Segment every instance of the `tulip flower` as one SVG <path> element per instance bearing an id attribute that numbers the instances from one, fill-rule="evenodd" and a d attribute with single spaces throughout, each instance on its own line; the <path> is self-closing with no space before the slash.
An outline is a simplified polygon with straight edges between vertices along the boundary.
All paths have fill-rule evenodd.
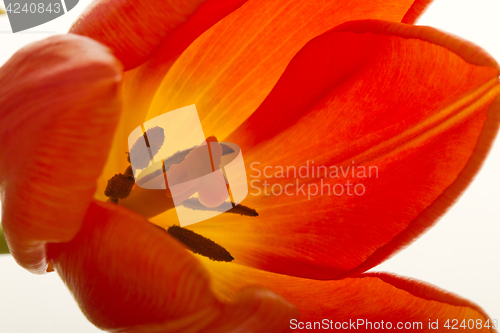
<path id="1" fill-rule="evenodd" d="M 48 38 L 19 50 L 0 70 L 0 179 L 3 208 L 2 223 L 9 248 L 16 261 L 30 272 L 41 274 L 54 269 L 67 285 L 85 315 L 96 327 L 114 332 L 285 332 L 325 319 L 341 323 L 362 318 L 366 322 L 414 323 L 408 331 L 428 330 L 429 320 L 443 323 L 451 319 L 475 323 L 474 331 L 495 332 L 495 324 L 477 304 L 422 282 L 385 273 L 363 273 L 401 250 L 432 226 L 461 195 L 479 169 L 498 130 L 500 111 L 499 65 L 476 45 L 431 28 L 412 25 L 430 1 L 259 1 L 143 1 L 97 1 L 73 26 L 69 35 Z M 128 198 L 111 203 L 104 194 L 109 179 L 127 169 L 127 136 L 138 125 L 168 111 L 193 104 L 197 107 L 205 133 L 241 146 L 250 180 L 267 181 L 285 190 L 291 181 L 312 190 L 336 183 L 333 177 L 282 177 L 274 173 L 252 173 L 256 166 L 310 166 L 364 167 L 377 166 L 378 177 L 362 178 L 367 191 L 361 195 L 250 194 L 241 204 L 254 214 L 228 212 L 184 228 L 177 227 L 175 212 L 164 191 L 133 188 Z M 355 186 L 362 182 L 348 171 L 344 178 Z M 216 255 L 221 247 L 233 258 L 223 261 Z"/>

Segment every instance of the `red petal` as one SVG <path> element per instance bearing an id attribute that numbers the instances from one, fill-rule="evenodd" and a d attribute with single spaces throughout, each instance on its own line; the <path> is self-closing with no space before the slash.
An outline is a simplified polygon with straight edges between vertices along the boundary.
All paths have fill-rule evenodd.
<path id="1" fill-rule="evenodd" d="M 250 193 L 243 204 L 257 210 L 259 217 L 236 217 L 226 214 L 189 227 L 225 247 L 238 263 L 274 272 L 298 276 L 326 279 L 355 274 L 373 267 L 418 237 L 442 215 L 463 191 L 477 172 L 498 129 L 500 106 L 499 98 L 493 102 L 500 92 L 496 63 L 476 47 L 432 29 L 378 21 L 349 23 L 312 41 L 293 60 L 270 95 L 248 120 L 226 140 L 239 144 L 245 157 L 250 184 Z M 293 168 L 289 173 L 289 178 L 279 178 L 278 166 L 299 168 L 308 164 L 309 176 L 294 175 Z M 351 174 L 352 165 L 364 167 L 366 177 Z M 336 178 L 332 173 L 335 166 L 349 172 Z M 322 170 L 321 178 L 317 177 L 317 166 L 326 166 L 328 175 Z M 265 196 L 264 181 L 275 186 L 272 193 L 269 185 Z M 262 173 L 266 165 L 275 169 L 267 170 L 268 178 Z M 287 183 L 289 196 L 282 193 Z M 312 176 L 312 162 L 314 162 L 316 176 Z M 354 185 L 358 185 L 356 195 L 352 194 Z M 351 185 L 349 196 L 347 180 Z"/>
<path id="2" fill-rule="evenodd" d="M 115 205 L 95 202 L 90 205 L 83 226 L 77 236 L 68 243 L 49 244 L 49 260 L 73 294 L 87 318 L 98 327 L 110 331 L 131 332 L 227 332 L 236 330 L 261 332 L 268 324 L 275 332 L 281 332 L 296 313 L 295 309 L 279 297 L 262 288 L 243 289 L 230 304 L 226 304 L 215 297 L 210 288 L 210 277 L 196 259 L 179 243 L 162 230 L 147 222 L 144 218 Z"/>
<path id="3" fill-rule="evenodd" d="M 54 37 L 32 44 L 18 51 L 0 70 L 0 140 L 2 147 L 0 154 L 0 179 L 3 207 L 2 223 L 11 252 L 18 263 L 32 272 L 43 273 L 48 265 L 45 259 L 45 242 L 68 241 L 77 233 L 88 205 L 92 199 L 96 186 L 96 180 L 104 165 L 121 109 L 118 87 L 121 79 L 121 65 L 104 46 L 88 38 L 74 35 Z"/>
<path id="4" fill-rule="evenodd" d="M 135 1 L 121 0 L 98 0 L 93 3 L 71 29 L 70 32 L 90 37 L 112 48 L 115 54 L 124 64 L 126 69 L 130 69 L 144 62 L 162 42 L 167 43 L 169 48 L 166 55 L 170 60 L 179 55 L 182 50 L 204 31 L 247 0 L 238 0 L 234 1 L 226 0 L 219 1 L 215 0 L 209 1 L 203 0 L 177 1 L 173 0 L 163 1 L 143 2 L 139 4 Z"/>
<path id="5" fill-rule="evenodd" d="M 362 319 L 366 322 L 391 322 L 394 330 L 399 322 L 406 323 L 422 322 L 422 329 L 408 329 L 409 332 L 428 331 L 429 320 L 439 322 L 439 332 L 449 331 L 444 326 L 448 319 L 451 327 L 453 318 L 458 322 L 457 329 L 464 330 L 458 326 L 465 320 L 465 325 L 481 321 L 483 325 L 489 320 L 490 327 L 494 324 L 480 307 L 467 300 L 421 281 L 383 273 L 364 274 L 357 277 L 342 280 L 322 281 L 285 276 L 229 263 L 214 262 L 203 257 L 199 258 L 212 275 L 212 284 L 216 293 L 226 300 L 231 300 L 239 289 L 250 284 L 264 285 L 272 291 L 282 295 L 285 299 L 298 307 L 301 316 L 294 318 L 302 322 L 326 320 L 340 323 Z M 495 332 L 495 329 L 477 329 L 475 324 L 473 329 L 467 329 L 467 332 Z M 364 332 L 371 332 L 369 326 L 361 326 L 357 329 Z M 373 331 L 386 331 L 382 329 L 373 329 Z"/>

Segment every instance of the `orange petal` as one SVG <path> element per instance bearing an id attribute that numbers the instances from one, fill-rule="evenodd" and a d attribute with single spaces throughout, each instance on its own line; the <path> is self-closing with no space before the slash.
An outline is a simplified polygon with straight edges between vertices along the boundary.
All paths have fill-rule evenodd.
<path id="1" fill-rule="evenodd" d="M 68 243 L 48 244 L 49 260 L 73 294 L 87 318 L 98 327 L 107 331 L 126 332 L 227 332 L 239 329 L 245 331 L 261 331 L 267 324 L 281 332 L 296 313 L 295 309 L 279 297 L 262 288 L 244 289 L 233 303 L 226 304 L 218 299 L 210 290 L 210 277 L 194 257 L 179 243 L 162 230 L 148 222 L 144 218 L 118 206 L 95 201 L 91 204 L 80 232 Z"/>
<path id="2" fill-rule="evenodd" d="M 182 45 L 186 46 L 199 35 L 226 15 L 240 6 L 247 0 L 226 1 L 187 0 L 180 1 L 174 0 L 146 2 L 138 3 L 134 1 L 120 0 L 96 0 L 73 26 L 70 32 L 90 37 L 110 47 L 118 58 L 124 63 L 126 69 L 130 69 L 144 62 L 147 58 L 162 42 L 166 42 L 169 46 L 168 54 L 177 57 L 183 51 L 178 49 Z"/>
<path id="3" fill-rule="evenodd" d="M 69 34 L 50 38 L 30 45 L 17 52 L 0 70 L 0 140 L 2 147 L 0 154 L 0 179 L 3 207 L 2 223 L 11 252 L 19 264 L 35 273 L 43 273 L 48 265 L 45 259 L 45 242 L 69 241 L 79 231 L 82 220 L 96 187 L 96 180 L 106 160 L 120 112 L 119 85 L 121 78 L 121 64 L 111 55 L 110 50 L 89 38 Z"/>
<path id="4" fill-rule="evenodd" d="M 213 135 L 224 138 L 248 117 L 266 97 L 291 59 L 305 43 L 314 37 L 343 22 L 355 19 L 375 18 L 396 21 L 400 21 L 415 1 L 410 0 L 396 1 L 381 0 L 344 2 L 340 1 L 298 1 L 284 0 L 276 1 L 254 0 L 244 3 L 240 1 L 208 1 L 205 7 L 201 6 L 194 17 L 164 40 L 158 49 L 144 65 L 126 73 L 124 91 L 126 117 L 121 119 L 111 153 L 114 158 L 109 160 L 99 181 L 100 189 L 98 196 L 101 200 L 107 180 L 118 172 L 122 172 L 127 166 L 123 153 L 128 150 L 127 137 L 133 129 L 146 120 L 186 105 L 196 104 L 206 136 Z M 228 16 L 210 28 L 214 23 L 226 15 Z M 156 93 L 156 101 L 150 105 Z M 209 28 L 204 34 L 200 33 Z"/>
<path id="5" fill-rule="evenodd" d="M 365 323 L 357 328 L 361 332 L 386 331 L 382 329 L 370 328 L 368 321 L 375 325 L 383 320 L 386 326 L 389 321 L 395 330 L 399 322 L 406 323 L 423 323 L 420 330 L 415 326 L 405 331 L 420 332 L 428 330 L 429 321 L 439 323 L 439 332 L 449 331 L 444 325 L 448 319 L 451 327 L 453 318 L 459 322 L 455 327 L 464 332 L 497 332 L 490 327 L 495 324 L 479 306 L 456 295 L 447 292 L 424 282 L 385 273 L 372 273 L 342 280 L 322 281 L 285 276 L 229 263 L 215 262 L 203 257 L 198 257 L 212 275 L 212 286 L 218 296 L 229 301 L 240 288 L 252 284 L 264 285 L 272 291 L 278 293 L 300 310 L 300 317 L 295 317 L 296 321 L 291 321 L 291 329 L 299 329 L 295 326 L 298 322 L 319 321 L 326 319 L 330 323 L 356 322 L 361 318 Z M 483 325 L 489 320 L 490 329 L 483 327 L 463 330 L 460 326 L 463 320 L 472 327 L 472 320 L 476 325 L 480 320 Z M 347 327 L 354 330 L 352 326 Z"/>
<path id="6" fill-rule="evenodd" d="M 149 105 L 164 75 L 179 56 L 194 40 L 220 20 L 243 4 L 247 0 L 209 0 L 200 5 L 198 9 L 181 25 L 163 38 L 154 42 L 160 44 L 157 51 L 154 47 L 142 50 L 147 54 L 155 52 L 151 57 L 152 60 L 137 68 L 126 72 L 123 86 L 124 106 L 124 112 L 127 116 L 121 118 L 116 134 L 110 157 L 98 182 L 99 186 L 96 197 L 105 201 L 104 191 L 108 179 L 118 172 L 123 172 L 129 164 L 123 154 L 128 151 L 127 138 L 131 131 L 146 120 Z M 116 49 L 125 49 L 118 56 L 125 62 L 126 68 L 130 68 L 146 59 L 138 55 L 134 43 L 140 43 L 140 41 L 129 40 L 130 36 L 126 34 L 121 36 L 122 40 L 114 39 L 116 32 L 108 34 L 106 43 Z M 140 20 L 133 20 L 127 18 L 128 12 L 123 10 L 128 6 L 136 6 L 131 1 L 128 5 L 124 3 L 120 7 L 120 13 L 126 18 L 127 24 L 133 26 L 136 31 L 155 28 L 151 24 L 143 25 Z M 115 6 L 116 2 L 103 1 L 97 6 L 104 12 Z M 162 13 L 158 6 L 168 5 L 168 3 L 160 2 L 154 2 L 154 12 Z M 91 28 L 94 24 L 93 20 L 88 20 L 84 17 L 82 25 Z M 148 20 L 149 10 L 142 8 L 140 14 L 144 16 L 144 20 Z M 165 25 L 165 20 L 157 22 L 160 26 Z M 166 27 L 156 27 L 159 31 L 163 31 Z M 98 31 L 94 38 L 101 38 Z"/>
<path id="7" fill-rule="evenodd" d="M 147 117 L 152 118 L 167 111 L 195 103 L 204 129 L 208 135 L 214 134 L 220 138 L 224 138 L 248 117 L 259 105 L 271 90 L 292 58 L 309 40 L 342 23 L 350 20 L 374 18 L 400 22 L 414 2 L 409 0 L 401 1 L 299 1 L 283 0 L 277 1 L 256 0 L 248 2 L 225 18 L 195 41 L 179 58 L 166 75 L 153 101 Z"/>
<path id="8" fill-rule="evenodd" d="M 413 24 L 416 22 L 419 17 L 423 14 L 433 1 L 434 0 L 416 0 L 405 15 L 401 21 L 402 23 Z"/>
<path id="9" fill-rule="evenodd" d="M 500 105 L 497 64 L 479 48 L 433 29 L 380 21 L 362 21 L 349 23 L 312 41 L 294 58 L 270 95 L 248 120 L 226 140 L 240 145 L 245 158 L 250 183 L 249 195 L 242 204 L 258 210 L 259 216 L 251 218 L 225 214 L 188 227 L 226 248 L 238 263 L 278 273 L 321 279 L 332 279 L 360 273 L 378 264 L 420 235 L 440 217 L 464 190 L 478 171 L 498 130 Z M 162 223 L 160 216 L 154 222 Z"/>

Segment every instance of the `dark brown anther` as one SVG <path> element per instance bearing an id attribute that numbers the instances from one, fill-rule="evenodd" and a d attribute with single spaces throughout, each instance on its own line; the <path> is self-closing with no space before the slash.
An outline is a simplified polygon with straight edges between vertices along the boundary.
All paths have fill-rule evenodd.
<path id="1" fill-rule="evenodd" d="M 156 126 L 147 130 L 143 135 L 148 149 L 144 149 L 143 145 L 140 143 L 144 142 L 139 138 L 130 149 L 130 154 L 134 155 L 134 167 L 138 169 L 142 169 L 147 167 L 152 159 L 158 152 L 162 146 L 165 139 L 164 129 L 160 127 Z"/>
<path id="2" fill-rule="evenodd" d="M 225 144 L 221 144 L 222 148 L 222 155 L 226 155 L 230 154 L 234 152 L 234 148 L 233 150 L 232 148 Z"/>
<path id="3" fill-rule="evenodd" d="M 110 179 L 108 181 L 107 186 L 105 190 L 105 195 L 110 198 L 112 202 L 117 203 L 119 199 L 123 199 L 129 196 L 135 181 L 133 176 L 119 173 L 115 175 Z"/>
<path id="4" fill-rule="evenodd" d="M 254 217 L 259 216 L 258 212 L 255 209 L 239 204 L 225 212 L 228 213 L 239 214 L 243 216 L 247 216 Z"/>
<path id="5" fill-rule="evenodd" d="M 176 225 L 172 225 L 174 226 L 169 227 L 167 231 L 171 236 L 175 238 L 186 246 L 190 250 L 194 253 L 207 257 L 214 261 L 230 262 L 234 260 L 230 253 L 223 247 L 209 239 L 190 230 Z"/>
<path id="6" fill-rule="evenodd" d="M 190 198 L 183 201 L 182 204 L 185 207 L 196 210 L 209 211 L 219 211 L 222 213 L 228 213 L 239 214 L 243 216 L 255 217 L 260 215 L 255 209 L 239 204 L 235 206 L 228 210 L 223 206 L 211 208 L 207 207 L 200 203 L 198 199 L 194 198 Z"/>

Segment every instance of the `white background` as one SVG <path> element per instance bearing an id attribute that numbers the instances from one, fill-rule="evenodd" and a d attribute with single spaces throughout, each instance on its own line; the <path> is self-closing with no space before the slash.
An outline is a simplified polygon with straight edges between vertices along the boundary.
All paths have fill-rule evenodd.
<path id="1" fill-rule="evenodd" d="M 472 300 L 484 308 L 492 318 L 500 319 L 500 252 L 498 243 L 500 238 L 500 141 L 498 139 L 483 168 L 467 191 L 437 225 L 409 247 L 374 270 L 391 272 L 423 280 Z M 1 255 L 0 260 L 0 333 L 65 332 L 101 332 L 85 319 L 68 291 L 56 274 L 34 276 L 20 268 L 9 255 Z M 436 27 L 469 40 L 484 48 L 500 62 L 500 0 L 436 0 L 417 24 Z M 53 21 L 20 33 L 12 34 L 6 15 L 0 18 L 0 64 L 4 63 L 16 50 L 30 42 L 58 33 L 65 33 L 90 0 L 80 0 L 79 4 L 67 14 Z"/>

